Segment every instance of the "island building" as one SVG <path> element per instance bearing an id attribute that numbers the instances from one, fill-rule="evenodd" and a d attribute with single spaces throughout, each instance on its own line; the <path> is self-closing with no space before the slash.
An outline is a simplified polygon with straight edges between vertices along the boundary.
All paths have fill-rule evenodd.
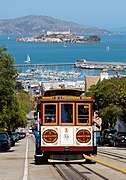
<path id="1" fill-rule="evenodd" d="M 65 35 L 75 35 L 76 33 L 70 31 L 70 28 L 69 31 L 47 31 L 47 35 L 60 35 L 58 34 Z"/>

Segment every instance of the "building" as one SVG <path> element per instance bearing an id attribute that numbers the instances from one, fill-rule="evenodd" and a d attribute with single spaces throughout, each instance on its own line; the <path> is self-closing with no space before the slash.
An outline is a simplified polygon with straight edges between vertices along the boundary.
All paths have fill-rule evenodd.
<path id="1" fill-rule="evenodd" d="M 109 78 L 108 73 L 106 70 L 103 70 L 103 72 L 101 72 L 99 76 L 86 76 L 85 81 L 85 92 L 87 92 L 90 87 L 90 86 L 95 85 L 100 81 L 100 82 L 104 80 L 104 79 L 108 79 Z"/>
<path id="2" fill-rule="evenodd" d="M 65 35 L 76 34 L 69 31 L 71 30 L 67 31 L 47 31 L 47 35 L 56 35 L 60 34 Z"/>

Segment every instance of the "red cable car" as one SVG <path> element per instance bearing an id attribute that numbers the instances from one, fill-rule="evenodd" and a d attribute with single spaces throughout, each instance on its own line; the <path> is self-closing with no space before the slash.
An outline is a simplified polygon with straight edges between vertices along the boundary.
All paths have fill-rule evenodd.
<path id="1" fill-rule="evenodd" d="M 84 92 L 80 90 L 74 89 L 68 89 L 62 88 L 60 89 L 52 89 L 45 91 L 44 95 L 38 98 L 37 110 L 39 114 L 39 118 L 41 122 L 40 135 L 40 146 L 36 149 L 35 158 L 35 163 L 37 164 L 46 160 L 53 161 L 65 161 L 63 162 L 70 161 L 84 161 L 84 157 L 83 154 L 89 155 L 89 156 L 97 154 L 96 139 L 94 138 L 93 123 L 92 117 L 93 115 L 92 107 L 95 100 L 95 98 L 83 96 Z"/>

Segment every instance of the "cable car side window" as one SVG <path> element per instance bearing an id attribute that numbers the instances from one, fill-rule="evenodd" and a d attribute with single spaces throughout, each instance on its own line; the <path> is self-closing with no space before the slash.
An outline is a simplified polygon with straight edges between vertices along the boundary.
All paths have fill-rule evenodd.
<path id="1" fill-rule="evenodd" d="M 89 105 L 87 104 L 78 104 L 77 108 L 79 109 L 77 109 L 78 113 L 78 123 L 89 123 Z"/>
<path id="2" fill-rule="evenodd" d="M 54 104 L 45 104 L 44 107 L 44 123 L 56 123 L 56 105 Z"/>
<path id="3" fill-rule="evenodd" d="M 61 104 L 61 123 L 73 123 L 73 104 Z"/>

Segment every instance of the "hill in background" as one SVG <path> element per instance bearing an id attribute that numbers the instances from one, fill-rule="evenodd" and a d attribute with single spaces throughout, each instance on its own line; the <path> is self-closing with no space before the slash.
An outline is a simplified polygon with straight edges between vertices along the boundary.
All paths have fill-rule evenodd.
<path id="1" fill-rule="evenodd" d="M 83 25 L 72 22 L 65 21 L 61 20 L 46 16 L 38 15 L 30 15 L 26 16 L 13 19 L 10 19 L 0 20 L 0 35 L 22 34 L 34 34 L 39 35 L 47 32 L 48 31 L 65 31 L 72 30 L 70 31 L 75 32 L 78 34 L 110 34 L 111 32 L 106 30 L 88 26 Z"/>

